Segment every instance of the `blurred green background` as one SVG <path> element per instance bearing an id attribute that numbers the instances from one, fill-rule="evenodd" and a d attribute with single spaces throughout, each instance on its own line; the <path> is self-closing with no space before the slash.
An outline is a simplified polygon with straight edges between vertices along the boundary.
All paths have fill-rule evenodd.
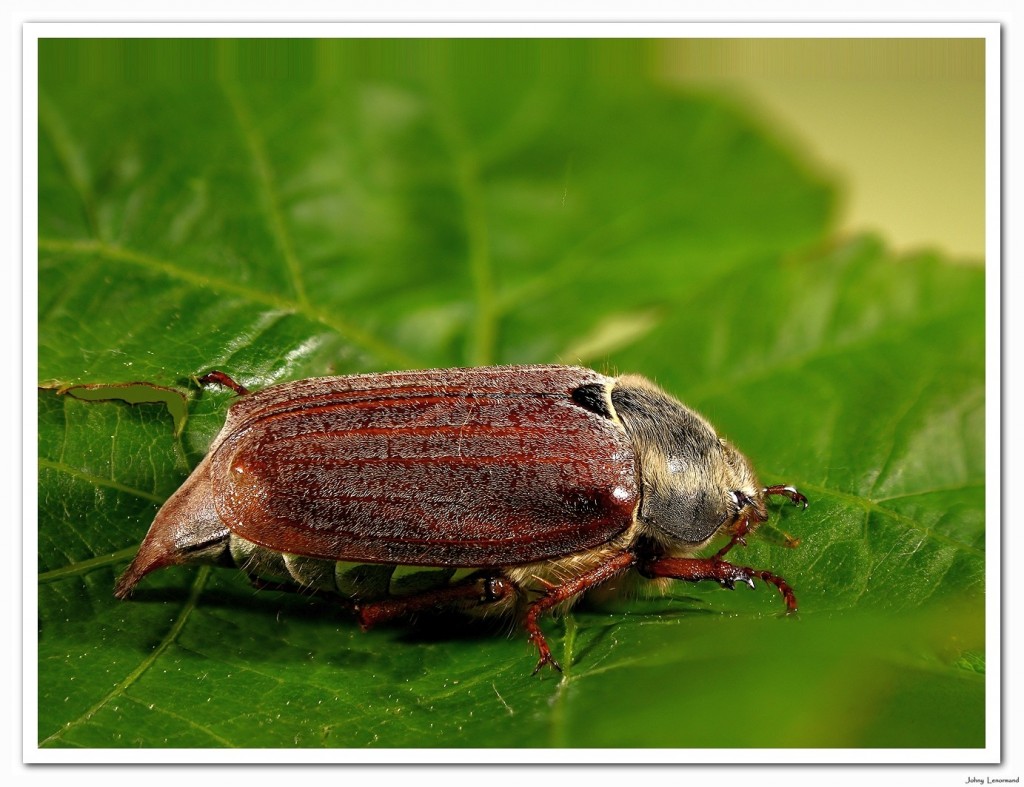
<path id="1" fill-rule="evenodd" d="M 977 231 L 983 215 L 980 42 L 850 41 L 840 51 L 819 42 L 503 40 L 304 41 L 42 40 L 39 49 L 39 743 L 46 747 L 982 747 L 985 742 L 984 573 L 984 269 Z M 114 601 L 110 590 L 159 506 L 201 458 L 223 421 L 230 395 L 197 389 L 190 378 L 219 367 L 251 387 L 318 374 L 471 364 L 554 361 L 646 374 L 702 412 L 751 457 L 766 483 L 794 483 L 812 499 L 808 512 L 779 506 L 741 561 L 781 573 L 798 589 L 800 617 L 781 619 L 778 593 L 680 585 L 664 598 L 592 600 L 544 627 L 566 673 L 530 676 L 534 657 L 522 634 L 439 618 L 362 633 L 342 611 L 324 600 L 252 590 L 238 572 L 170 568 L 147 579 L 131 603 Z M 962 97 L 963 153 L 936 157 L 926 177 L 884 166 L 904 184 L 897 201 L 872 203 L 852 159 L 828 156 L 838 141 L 866 136 L 926 148 L 947 131 L 940 116 L 924 122 L 878 63 L 888 63 L 916 95 L 929 82 Z M 58 396 L 61 386 L 142 381 L 181 390 L 190 416 L 180 435 L 166 407 Z M 937 181 L 952 178 L 956 222 L 936 208 L 934 233 L 913 229 Z M 804 114 L 782 117 L 787 78 L 804 86 Z M 812 120 L 839 116 L 872 131 L 857 136 L 842 122 L 807 142 Z M 801 537 L 798 549 L 784 549 L 782 530 Z"/>
<path id="2" fill-rule="evenodd" d="M 665 44 L 664 74 L 681 85 L 700 85 L 733 94 L 842 181 L 842 208 L 836 220 L 840 232 L 879 231 L 894 249 L 937 248 L 954 257 L 980 261 L 984 256 L 985 230 L 985 103 L 984 41 L 980 39 L 704 39 Z"/>

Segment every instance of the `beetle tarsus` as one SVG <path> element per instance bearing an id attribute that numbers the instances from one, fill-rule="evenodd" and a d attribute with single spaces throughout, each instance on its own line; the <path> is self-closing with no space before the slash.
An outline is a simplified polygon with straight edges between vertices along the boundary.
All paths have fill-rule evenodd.
<path id="1" fill-rule="evenodd" d="M 563 673 L 562 667 L 551 655 L 550 650 L 545 641 L 541 638 L 540 643 L 534 642 L 541 651 L 541 655 L 531 675 L 537 675 L 546 664 L 559 673 Z"/>
<path id="2" fill-rule="evenodd" d="M 794 487 L 790 485 L 774 485 L 763 489 L 764 496 L 784 496 L 793 502 L 793 504 L 798 506 L 802 505 L 805 510 L 808 506 L 808 499 Z"/>
<path id="3" fill-rule="evenodd" d="M 538 649 L 539 659 L 531 675 L 535 675 L 546 665 L 548 665 L 561 674 L 563 671 L 558 661 L 554 659 L 549 646 L 539 626 L 536 621 L 536 615 L 531 618 L 528 614 L 526 624 L 529 634 L 529 640 Z"/>
<path id="4" fill-rule="evenodd" d="M 767 584 L 773 585 L 779 590 L 783 597 L 787 606 L 786 615 L 792 615 L 798 611 L 798 607 L 795 593 L 792 588 L 785 579 L 766 570 L 752 570 L 753 575 L 758 577 Z M 750 584 L 753 586 L 752 579 Z"/>
<path id="5" fill-rule="evenodd" d="M 713 580 L 731 589 L 735 582 L 742 582 L 753 588 L 755 577 L 775 586 L 783 596 L 789 613 L 795 612 L 797 608 L 795 593 L 790 585 L 783 578 L 768 571 L 735 565 L 721 560 L 717 555 L 709 558 L 680 558 L 664 557 L 651 559 L 641 564 L 639 568 L 642 575 L 652 578 L 665 577 L 694 582 Z"/>
<path id="6" fill-rule="evenodd" d="M 553 657 L 548 644 L 537 622 L 538 613 L 533 612 L 536 604 L 529 608 L 524 625 L 528 632 L 530 642 L 537 648 L 539 659 L 531 675 L 536 675 L 546 663 L 551 666 L 558 672 L 562 672 L 562 668 Z"/>

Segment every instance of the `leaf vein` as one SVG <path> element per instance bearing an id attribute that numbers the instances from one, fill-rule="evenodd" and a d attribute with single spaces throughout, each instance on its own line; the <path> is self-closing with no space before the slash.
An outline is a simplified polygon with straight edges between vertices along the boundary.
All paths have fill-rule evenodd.
<path id="1" fill-rule="evenodd" d="M 330 328 L 344 338 L 375 354 L 382 360 L 399 368 L 415 368 L 423 366 L 402 350 L 386 341 L 350 323 L 310 305 L 303 304 L 224 279 L 194 272 L 160 259 L 114 245 L 92 240 L 74 241 L 39 238 L 39 249 L 85 256 L 98 255 L 109 261 L 134 265 L 201 288 L 233 294 L 255 303 L 299 315 Z"/>
<path id="2" fill-rule="evenodd" d="M 156 503 L 162 503 L 165 499 L 159 496 L 108 478 L 101 477 L 85 471 L 70 466 L 65 463 L 40 457 L 38 461 L 40 468 L 46 468 L 61 472 L 95 486 L 102 486 L 122 492 Z"/>
<path id="3" fill-rule="evenodd" d="M 132 546 L 115 552 L 67 564 L 68 565 L 42 572 L 38 576 L 38 582 L 45 583 L 56 581 L 70 577 L 82 575 L 97 569 L 124 562 L 133 556 L 138 547 Z"/>
<path id="4" fill-rule="evenodd" d="M 38 108 L 40 124 L 52 143 L 61 167 L 66 174 L 74 192 L 79 201 L 90 232 L 95 236 L 99 234 L 94 197 L 83 150 L 68 128 L 55 104 L 44 95 L 40 95 Z"/>
<path id="5" fill-rule="evenodd" d="M 310 304 L 304 284 L 300 265 L 284 217 L 278 192 L 274 185 L 274 176 L 264 143 L 257 131 L 256 125 L 237 85 L 226 80 L 223 85 L 228 99 L 247 145 L 255 168 L 257 180 L 263 195 L 273 235 L 283 256 L 297 301 L 303 309 L 310 309 Z"/>
<path id="6" fill-rule="evenodd" d="M 77 718 L 67 722 L 58 730 L 40 742 L 40 747 L 59 741 L 70 730 L 88 721 L 114 699 L 123 695 L 156 661 L 177 638 L 194 610 L 197 608 L 199 598 L 205 586 L 210 570 L 209 566 L 203 566 L 198 573 L 186 603 L 165 636 L 140 664 L 101 699 Z"/>
<path id="7" fill-rule="evenodd" d="M 206 726 L 199 724 L 192 718 L 175 713 L 161 706 L 144 702 L 136 698 L 130 696 L 126 696 L 127 700 L 140 706 L 172 718 L 184 724 L 189 727 L 207 735 L 222 746 L 230 748 L 236 748 L 236 744 L 230 740 L 219 735 L 214 732 Z"/>

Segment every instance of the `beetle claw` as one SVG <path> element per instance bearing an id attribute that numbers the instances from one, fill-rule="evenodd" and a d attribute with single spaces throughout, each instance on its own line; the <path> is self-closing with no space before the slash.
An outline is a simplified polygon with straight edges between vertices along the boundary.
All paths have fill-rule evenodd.
<path id="1" fill-rule="evenodd" d="M 539 660 L 531 675 L 536 675 L 542 668 L 546 664 L 550 666 L 559 673 L 562 673 L 563 671 L 559 663 L 551 655 L 549 652 L 542 655 Z"/>
<path id="2" fill-rule="evenodd" d="M 762 492 L 765 496 L 777 495 L 784 496 L 791 500 L 795 506 L 802 506 L 805 510 L 808 506 L 808 499 L 794 487 L 790 485 L 775 485 L 763 489 Z"/>
<path id="3" fill-rule="evenodd" d="M 531 675 L 536 675 L 546 663 L 559 673 L 563 672 L 561 666 L 554 658 L 548 645 L 539 628 L 531 632 L 530 641 L 536 646 L 539 656 L 539 660 Z"/>

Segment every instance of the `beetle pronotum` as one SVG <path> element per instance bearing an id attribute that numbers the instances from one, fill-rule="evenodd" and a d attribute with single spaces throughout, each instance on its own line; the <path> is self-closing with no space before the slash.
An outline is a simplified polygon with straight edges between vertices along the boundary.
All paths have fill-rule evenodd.
<path id="1" fill-rule="evenodd" d="M 780 589 L 789 611 L 796 611 L 795 593 L 784 579 L 768 571 L 730 564 L 722 558 L 767 516 L 766 499 L 777 494 L 806 507 L 807 499 L 791 486 L 761 486 L 748 460 L 715 432 L 706 420 L 639 375 L 611 378 L 584 368 L 548 365 L 432 370 L 307 379 L 251 393 L 220 371 L 201 380 L 225 385 L 239 394 L 206 457 L 160 511 L 114 593 L 124 599 L 145 575 L 166 565 L 202 562 L 238 566 L 255 581 L 338 591 L 350 598 L 362 627 L 429 609 L 452 607 L 473 613 L 518 612 L 543 665 L 558 669 L 538 620 L 546 612 L 629 570 L 649 580 L 714 580 L 727 587 L 760 579 Z M 694 556 L 719 534 L 730 538 L 711 558 Z"/>

